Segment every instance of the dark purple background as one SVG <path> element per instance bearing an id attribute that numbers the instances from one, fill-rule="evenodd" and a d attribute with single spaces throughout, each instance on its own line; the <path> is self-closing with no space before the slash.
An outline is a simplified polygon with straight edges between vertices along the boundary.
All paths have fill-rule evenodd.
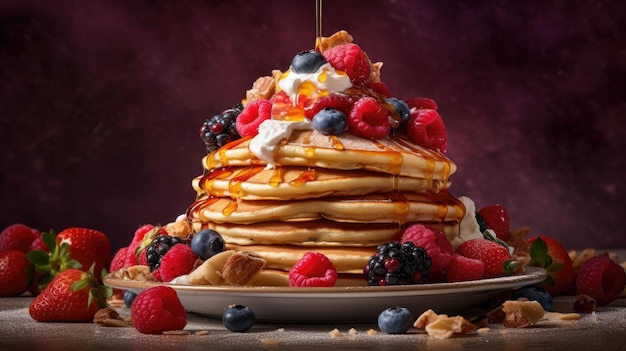
<path id="1" fill-rule="evenodd" d="M 184 211 L 195 195 L 189 182 L 202 171 L 200 161 L 205 151 L 197 131 L 204 118 L 238 102 L 257 77 L 269 74 L 273 68 L 286 69 L 296 52 L 314 47 L 314 1 L 0 1 L 0 122 L 2 146 L 0 153 L 0 227 L 19 221 L 43 230 L 86 225 L 106 232 L 116 248 L 128 243 L 135 228 L 144 223 L 167 223 Z M 572 249 L 586 247 L 626 247 L 623 222 L 626 212 L 623 172 L 626 158 L 626 86 L 625 1 L 612 1 L 340 1 L 324 2 L 324 35 L 346 28 L 374 61 L 384 61 L 383 79 L 399 98 L 430 97 L 437 101 L 449 131 L 448 154 L 458 164 L 459 172 L 452 177 L 454 195 L 470 195 L 480 207 L 499 202 L 509 209 L 513 225 L 529 225 L 535 234 L 551 234 Z"/>

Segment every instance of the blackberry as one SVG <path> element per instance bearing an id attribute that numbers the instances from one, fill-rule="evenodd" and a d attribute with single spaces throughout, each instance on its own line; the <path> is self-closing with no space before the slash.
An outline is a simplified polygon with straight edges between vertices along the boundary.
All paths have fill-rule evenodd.
<path id="1" fill-rule="evenodd" d="M 384 285 L 403 285 L 423 283 L 425 282 L 432 262 L 424 248 L 416 246 L 413 242 L 408 241 L 402 244 L 396 241 L 392 241 L 387 243 L 379 245 L 377 249 L 377 253 L 369 259 L 368 265 L 364 268 L 364 272 L 369 285 L 373 286 Z"/>
<path id="2" fill-rule="evenodd" d="M 200 135 L 204 142 L 208 152 L 214 151 L 230 142 L 241 138 L 236 128 L 236 119 L 243 109 L 243 104 L 238 104 L 233 107 L 215 115 L 205 121 L 201 126 L 200 131 Z"/>
<path id="3" fill-rule="evenodd" d="M 162 234 L 156 236 L 151 243 L 147 246 L 146 251 L 146 259 L 151 271 L 156 270 L 159 266 L 162 258 L 170 249 L 170 248 L 179 243 L 186 244 L 186 241 L 179 237 Z"/>
<path id="4" fill-rule="evenodd" d="M 479 226 L 479 229 L 481 233 L 484 233 L 487 229 L 487 224 L 485 220 L 482 215 L 477 212 L 476 211 L 475 216 L 476 220 Z"/>

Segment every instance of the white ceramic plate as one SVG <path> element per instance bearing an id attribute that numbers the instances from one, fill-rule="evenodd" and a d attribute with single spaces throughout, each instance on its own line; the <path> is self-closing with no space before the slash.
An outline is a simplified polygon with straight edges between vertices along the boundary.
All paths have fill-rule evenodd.
<path id="1" fill-rule="evenodd" d="M 416 317 L 426 310 L 431 309 L 438 313 L 451 313 L 466 309 L 507 289 L 516 288 L 541 282 L 546 278 L 546 270 L 527 266 L 525 272 L 519 275 L 466 282 L 374 287 L 364 286 L 325 288 L 261 287 L 206 286 L 134 281 L 117 279 L 110 275 L 103 281 L 108 285 L 138 293 L 145 289 L 159 285 L 166 285 L 175 289 L 183 305 L 188 311 L 216 318 L 221 318 L 222 313 L 229 304 L 239 304 L 247 306 L 254 311 L 257 321 L 264 322 L 317 323 L 346 322 L 354 323 L 363 322 L 374 322 L 381 311 L 389 307 L 402 306 L 408 308 Z"/>

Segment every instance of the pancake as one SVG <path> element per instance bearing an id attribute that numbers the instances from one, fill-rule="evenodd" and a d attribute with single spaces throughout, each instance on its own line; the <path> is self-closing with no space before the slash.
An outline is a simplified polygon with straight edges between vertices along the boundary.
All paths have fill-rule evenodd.
<path id="1" fill-rule="evenodd" d="M 318 252 L 324 254 L 332 262 L 338 273 L 362 274 L 364 268 L 367 264 L 370 257 L 376 253 L 376 247 L 305 247 L 290 245 L 249 245 L 243 246 L 232 244 L 226 244 L 227 249 L 243 251 L 245 250 L 254 252 L 266 260 L 265 268 L 285 271 L 289 271 L 294 264 L 307 252 Z"/>
<path id="2" fill-rule="evenodd" d="M 196 177 L 192 183 L 195 190 L 199 193 L 222 197 L 229 197 L 250 200 L 295 200 L 334 196 L 351 196 L 394 191 L 409 192 L 440 191 L 448 186 L 446 181 L 401 176 L 358 170 L 351 171 L 303 167 L 280 167 L 273 169 L 267 169 L 263 166 L 229 167 L 213 168 L 202 176 Z"/>
<path id="3" fill-rule="evenodd" d="M 450 195 L 445 191 L 436 194 L 402 193 L 395 192 L 389 193 L 372 194 L 355 197 L 330 197 L 292 201 L 264 200 L 252 201 L 206 196 L 199 198 L 188 210 L 187 215 L 192 223 L 198 221 L 202 222 L 233 223 L 245 224 L 269 221 L 306 221 L 324 218 L 341 222 L 384 223 L 429 222 L 460 221 L 464 214 L 464 207 L 460 201 Z"/>
<path id="4" fill-rule="evenodd" d="M 436 151 L 424 148 L 407 140 L 405 136 L 399 136 L 374 140 L 364 139 L 348 133 L 343 133 L 339 135 L 325 135 L 313 130 L 299 130 L 293 132 L 287 141 L 279 143 L 274 149 L 274 159 L 277 165 L 286 166 L 315 167 L 344 170 L 365 170 L 425 179 L 435 179 L 447 181 L 451 174 L 456 171 L 456 165 L 442 154 Z M 223 166 L 236 166 L 267 165 L 248 150 L 251 138 L 242 138 L 206 156 L 203 160 L 204 169 L 211 169 Z"/>
<path id="5" fill-rule="evenodd" d="M 354 223 L 338 222 L 323 219 L 311 221 L 291 222 L 276 221 L 256 223 L 251 225 L 226 223 L 207 223 L 203 226 L 198 222 L 194 230 L 198 231 L 204 228 L 212 229 L 220 233 L 226 242 L 239 245 L 276 245 L 284 244 L 304 246 L 376 246 L 382 243 L 397 239 L 403 226 L 396 223 Z M 431 226 L 441 229 L 450 239 L 458 235 L 458 222 L 447 222 L 445 223 L 430 223 Z M 413 223 L 406 223 L 407 226 Z"/>

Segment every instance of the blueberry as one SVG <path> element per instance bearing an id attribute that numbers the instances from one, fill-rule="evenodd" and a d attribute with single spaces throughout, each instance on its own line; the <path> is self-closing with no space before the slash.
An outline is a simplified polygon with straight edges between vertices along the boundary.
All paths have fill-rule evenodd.
<path id="1" fill-rule="evenodd" d="M 407 104 L 402 100 L 393 97 L 391 98 L 386 99 L 386 102 L 392 106 L 394 110 L 395 113 L 401 117 L 402 122 L 408 122 L 410 119 L 410 110 Z"/>
<path id="2" fill-rule="evenodd" d="M 396 307 L 392 308 L 389 308 L 381 312 L 378 318 L 378 326 L 381 331 L 390 334 L 403 334 L 407 332 L 412 325 L 414 321 L 411 312 L 407 309 L 403 307 Z"/>
<path id="3" fill-rule="evenodd" d="M 222 316 L 222 322 L 225 327 L 229 330 L 235 332 L 244 332 L 250 329 L 254 325 L 255 321 L 255 316 L 252 310 L 247 307 L 242 305 L 237 304 L 235 305 L 229 305 L 225 310 Z"/>
<path id="4" fill-rule="evenodd" d="M 347 118 L 344 113 L 335 109 L 331 108 L 324 108 L 318 112 L 314 115 L 312 121 L 314 129 L 324 134 L 331 135 L 337 135 L 343 133 L 347 125 Z"/>
<path id="5" fill-rule="evenodd" d="M 545 311 L 552 311 L 553 307 L 553 298 L 548 292 L 541 288 L 537 286 L 532 285 L 520 288 L 514 291 L 512 295 L 512 299 L 526 298 L 531 301 L 535 301 L 539 302 Z"/>
<path id="6" fill-rule="evenodd" d="M 304 51 L 297 54 L 293 59 L 291 65 L 291 70 L 296 73 L 314 73 L 324 64 L 328 62 L 321 53 L 313 51 Z"/>
<path id="7" fill-rule="evenodd" d="M 124 293 L 123 297 L 124 303 L 129 309 L 130 307 L 137 296 L 137 294 L 132 292 L 133 291 L 125 290 Z"/>
<path id="8" fill-rule="evenodd" d="M 193 237 L 190 244 L 193 253 L 203 260 L 206 260 L 218 253 L 224 251 L 225 247 L 224 241 L 220 234 L 214 230 L 208 229 L 203 229 L 196 233 Z"/>

